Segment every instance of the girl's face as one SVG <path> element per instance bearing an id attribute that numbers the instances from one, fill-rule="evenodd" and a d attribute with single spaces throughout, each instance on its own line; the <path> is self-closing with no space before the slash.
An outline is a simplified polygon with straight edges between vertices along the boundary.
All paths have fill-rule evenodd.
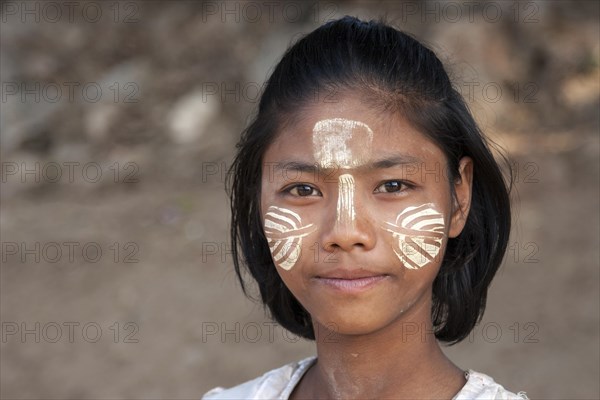
<path id="1" fill-rule="evenodd" d="M 344 334 L 363 334 L 375 331 L 403 318 L 410 313 L 418 313 L 409 319 L 429 318 L 432 284 L 441 265 L 448 238 L 458 236 L 464 225 L 470 201 L 472 165 L 468 157 L 460 161 L 461 179 L 452 182 L 447 172 L 445 156 L 435 144 L 397 115 L 379 114 L 371 110 L 356 97 L 347 96 L 335 103 L 326 103 L 303 110 L 298 122 L 282 131 L 264 154 L 261 197 L 261 211 L 263 226 L 277 270 L 287 287 L 311 315 L 314 322 Z M 451 186 L 456 190 L 457 201 L 451 195 Z"/>

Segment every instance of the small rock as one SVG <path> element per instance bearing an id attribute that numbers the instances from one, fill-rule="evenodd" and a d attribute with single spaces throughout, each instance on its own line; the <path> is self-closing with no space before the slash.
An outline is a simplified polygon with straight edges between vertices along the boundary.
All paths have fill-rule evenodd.
<path id="1" fill-rule="evenodd" d="M 170 138 L 177 144 L 188 144 L 196 142 L 205 134 L 210 123 L 219 112 L 220 105 L 214 96 L 205 96 L 202 91 L 198 90 L 186 95 L 178 100 L 170 111 L 168 125 Z"/>

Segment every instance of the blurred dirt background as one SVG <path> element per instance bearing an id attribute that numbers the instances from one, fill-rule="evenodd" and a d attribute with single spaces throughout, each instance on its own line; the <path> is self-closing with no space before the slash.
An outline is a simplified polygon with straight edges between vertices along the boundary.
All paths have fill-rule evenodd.
<path id="1" fill-rule="evenodd" d="M 2 97 L 0 117 L 2 172 L 0 224 L 2 248 L 0 290 L 2 331 L 0 370 L 0 397 L 6 399 L 193 399 L 216 385 L 231 386 L 314 352 L 313 345 L 270 325 L 260 306 L 243 298 L 234 276 L 227 238 L 229 210 L 222 182 L 237 140 L 257 102 L 258 90 L 289 43 L 328 20 L 350 14 L 366 19 L 382 17 L 433 47 L 447 65 L 486 133 L 508 150 L 516 173 L 514 229 L 506 261 L 493 284 L 485 318 L 467 341 L 446 350 L 459 366 L 488 373 L 513 391 L 526 390 L 533 399 L 600 399 L 599 196 L 600 19 L 598 2 L 535 1 L 525 2 L 237 2 L 231 1 L 69 2 L 3 1 L 0 46 Z"/>

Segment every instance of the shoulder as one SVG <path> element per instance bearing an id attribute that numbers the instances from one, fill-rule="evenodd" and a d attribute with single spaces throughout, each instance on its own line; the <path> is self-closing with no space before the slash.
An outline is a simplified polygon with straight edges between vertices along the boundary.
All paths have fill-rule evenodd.
<path id="1" fill-rule="evenodd" d="M 261 376 L 231 388 L 227 389 L 220 387 L 214 388 L 203 395 L 202 400 L 233 399 L 287 399 L 300 379 L 316 358 L 314 357 L 309 357 L 300 361 L 290 363 L 267 372 Z"/>
<path id="2" fill-rule="evenodd" d="M 507 390 L 501 385 L 497 383 L 489 376 L 485 374 L 471 370 L 466 373 L 467 378 L 467 382 L 461 390 L 452 400 L 475 400 L 479 399 L 494 400 L 527 400 L 528 398 L 525 392 L 520 392 L 516 394 Z"/>

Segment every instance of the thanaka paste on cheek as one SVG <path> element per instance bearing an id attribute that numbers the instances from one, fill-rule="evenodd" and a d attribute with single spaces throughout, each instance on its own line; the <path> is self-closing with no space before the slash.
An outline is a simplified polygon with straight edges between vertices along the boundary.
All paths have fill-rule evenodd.
<path id="1" fill-rule="evenodd" d="M 392 233 L 394 239 L 393 248 L 395 253 L 407 269 L 419 269 L 434 261 L 441 249 L 442 243 L 444 236 L 444 220 L 443 215 L 436 210 L 433 204 L 429 203 L 416 207 L 408 207 L 398 214 L 394 223 L 387 222 L 383 229 Z"/>
<path id="2" fill-rule="evenodd" d="M 302 225 L 301 217 L 296 213 L 288 209 L 274 206 L 270 206 L 264 218 L 264 229 L 272 257 L 276 265 L 285 270 L 290 270 L 297 262 L 301 254 L 302 237 L 309 235 L 315 229 L 312 224 Z"/>
<path id="3" fill-rule="evenodd" d="M 370 155 L 373 132 L 365 123 L 339 118 L 318 121 L 313 128 L 313 151 L 315 159 L 320 168 L 347 169 L 360 166 L 366 162 Z M 354 223 L 356 213 L 354 207 L 355 181 L 351 174 L 346 173 L 339 176 L 338 183 L 337 215 L 336 220 L 338 224 Z"/>

